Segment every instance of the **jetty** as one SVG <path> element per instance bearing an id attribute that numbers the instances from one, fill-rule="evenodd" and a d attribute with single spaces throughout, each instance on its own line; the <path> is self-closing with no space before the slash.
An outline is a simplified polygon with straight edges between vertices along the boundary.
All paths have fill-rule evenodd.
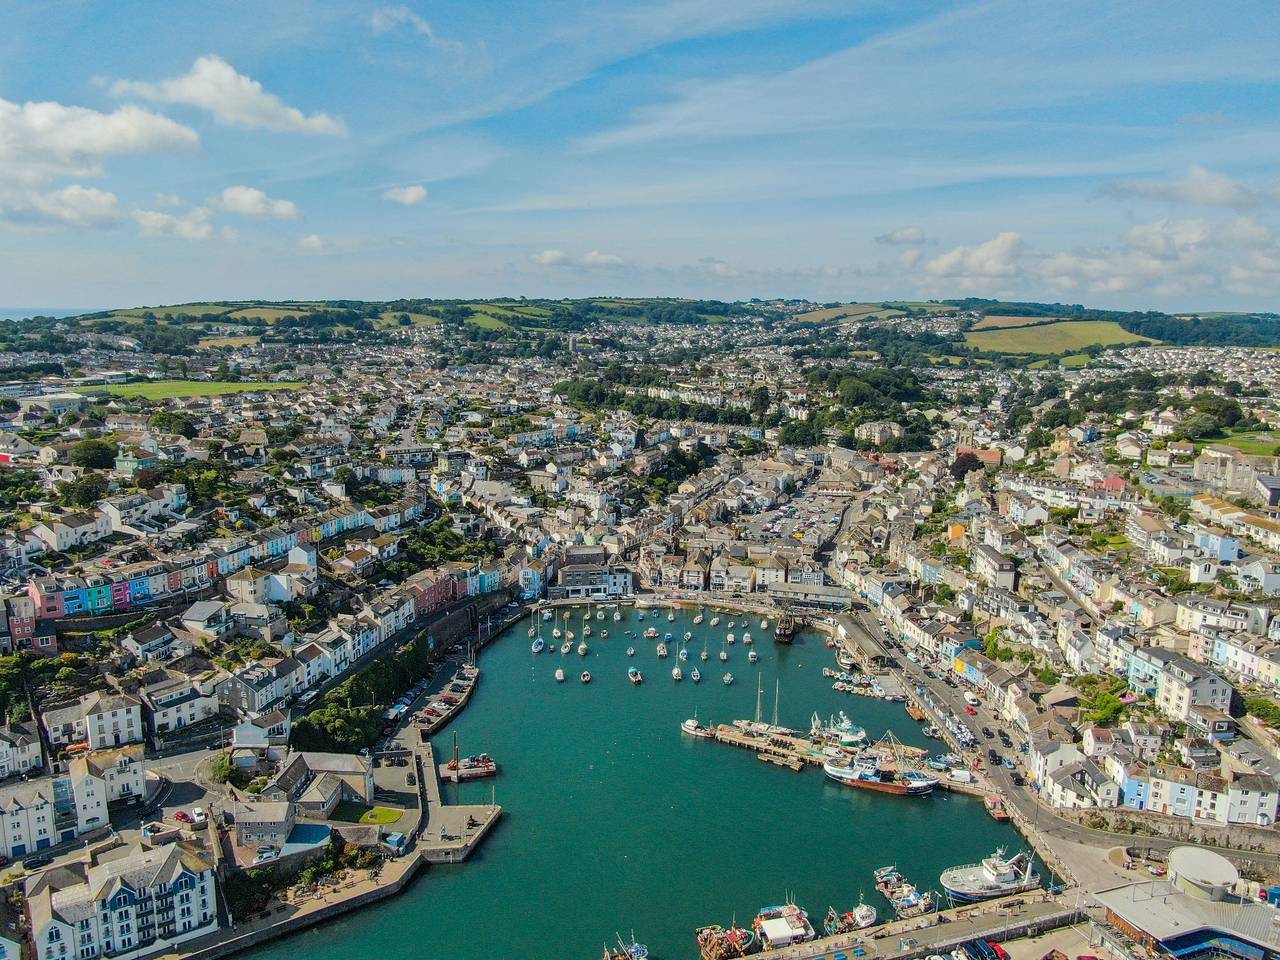
<path id="1" fill-rule="evenodd" d="M 458 863 L 466 859 L 501 816 L 502 808 L 495 803 L 483 804 L 447 804 L 443 802 L 437 763 L 432 745 L 429 741 L 415 746 L 415 759 L 424 802 L 419 832 L 418 852 L 421 858 L 429 863 Z"/>

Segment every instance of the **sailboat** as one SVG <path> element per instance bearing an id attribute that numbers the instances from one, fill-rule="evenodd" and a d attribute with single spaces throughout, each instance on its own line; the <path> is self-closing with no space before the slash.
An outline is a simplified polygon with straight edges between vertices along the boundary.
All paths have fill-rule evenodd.
<path id="1" fill-rule="evenodd" d="M 694 667 L 691 672 L 690 677 L 691 681 L 696 684 L 700 682 L 701 678 L 701 675 L 698 669 Z"/>
<path id="2" fill-rule="evenodd" d="M 554 675 L 557 682 L 565 682 L 565 671 L 561 668 L 557 668 Z"/>
<path id="3" fill-rule="evenodd" d="M 692 621 L 694 625 L 698 625 L 702 623 L 704 619 L 704 615 L 700 607 L 698 612 L 695 616 Z"/>
<path id="4" fill-rule="evenodd" d="M 531 649 L 534 654 L 541 653 L 545 646 L 545 643 L 541 637 L 538 637 L 532 642 Z"/>
<path id="5" fill-rule="evenodd" d="M 681 647 L 678 652 L 678 656 L 681 661 L 687 661 L 689 656 L 687 648 Z"/>
<path id="6" fill-rule="evenodd" d="M 572 649 L 572 642 L 566 639 L 560 646 L 560 652 L 563 654 L 568 654 Z"/>
<path id="7" fill-rule="evenodd" d="M 675 615 L 674 611 L 668 611 L 667 618 L 668 622 L 673 622 L 675 619 Z"/>
<path id="8" fill-rule="evenodd" d="M 589 650 L 587 643 L 586 644 L 585 640 L 579 644 L 577 648 L 577 651 L 580 656 L 585 656 L 588 654 Z"/>
<path id="9" fill-rule="evenodd" d="M 700 655 L 700 659 L 703 661 L 707 661 L 709 658 L 709 654 L 707 648 L 707 642 L 704 637 L 704 647 Z"/>
<path id="10" fill-rule="evenodd" d="M 735 635 L 731 632 L 729 632 L 726 637 L 727 643 L 732 646 L 735 642 Z"/>
<path id="11" fill-rule="evenodd" d="M 715 627 L 719 625 L 720 619 L 718 615 L 712 617 L 710 622 L 710 626 Z"/>
<path id="12" fill-rule="evenodd" d="M 562 636 L 561 630 L 557 627 L 553 629 L 552 634 L 553 638 L 558 639 Z"/>
<path id="13" fill-rule="evenodd" d="M 673 667 L 671 672 L 673 680 L 679 683 L 683 678 L 683 672 L 678 664 Z"/>
<path id="14" fill-rule="evenodd" d="M 722 649 L 719 654 L 719 659 L 723 662 L 727 662 L 729 658 L 728 653 L 724 646 L 722 641 Z"/>
<path id="15" fill-rule="evenodd" d="M 615 610 L 612 615 L 613 622 L 619 622 L 622 618 L 620 611 Z"/>

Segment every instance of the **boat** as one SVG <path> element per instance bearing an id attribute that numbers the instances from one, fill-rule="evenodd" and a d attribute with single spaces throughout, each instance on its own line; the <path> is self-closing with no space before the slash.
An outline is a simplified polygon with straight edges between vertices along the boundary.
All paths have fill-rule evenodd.
<path id="1" fill-rule="evenodd" d="M 660 642 L 657 647 L 656 653 L 659 658 L 666 658 L 669 652 L 665 642 Z"/>
<path id="2" fill-rule="evenodd" d="M 645 630 L 643 636 L 647 639 L 657 639 L 659 635 L 658 629 L 650 627 Z"/>
<path id="3" fill-rule="evenodd" d="M 710 627 L 715 627 L 719 625 L 720 621 L 719 616 L 713 616 L 710 622 Z"/>
<path id="4" fill-rule="evenodd" d="M 622 617 L 621 612 L 615 610 L 612 616 L 613 621 L 617 622 L 621 621 Z"/>
<path id="5" fill-rule="evenodd" d="M 1023 851 L 1011 857 L 1006 857 L 1003 848 L 998 848 L 992 856 L 983 859 L 980 863 L 955 866 L 942 872 L 940 879 L 942 887 L 951 899 L 958 902 L 971 903 L 1005 895 L 1023 892 L 1038 888 L 1042 882 L 1030 853 Z"/>
<path id="6" fill-rule="evenodd" d="M 530 627 L 527 631 L 527 636 L 532 639 L 535 635 L 536 632 L 534 627 Z"/>
<path id="7" fill-rule="evenodd" d="M 750 663 L 754 663 L 758 662 L 759 658 L 759 654 L 754 650 L 751 650 L 748 655 L 748 659 Z"/>
<path id="8" fill-rule="evenodd" d="M 606 618 L 603 610 L 598 610 L 596 613 L 596 618 L 598 621 L 602 621 Z"/>
<path id="9" fill-rule="evenodd" d="M 694 625 L 700 625 L 704 620 L 704 615 L 700 608 L 698 613 L 694 617 L 692 621 Z"/>
<path id="10" fill-rule="evenodd" d="M 562 636 L 561 630 L 557 627 L 553 629 L 552 634 L 553 638 L 558 639 Z"/>
<path id="11" fill-rule="evenodd" d="M 580 679 L 583 684 L 588 684 L 591 680 L 591 675 L 589 671 L 583 671 L 580 676 Z"/>
<path id="12" fill-rule="evenodd" d="M 588 654 L 589 650 L 587 643 L 584 641 L 578 645 L 577 649 L 577 653 L 581 656 L 585 656 Z"/>
<path id="13" fill-rule="evenodd" d="M 603 639 L 607 639 L 609 634 L 607 629 L 605 629 L 601 631 L 601 638 Z"/>
<path id="14" fill-rule="evenodd" d="M 635 647 L 628 647 L 626 653 L 629 657 L 635 655 Z"/>
<path id="15" fill-rule="evenodd" d="M 569 640 L 565 640 L 560 647 L 560 652 L 563 654 L 568 654 L 572 649 L 572 644 Z"/>
<path id="16" fill-rule="evenodd" d="M 713 734 L 711 730 L 700 722 L 697 718 L 695 712 L 695 716 L 682 722 L 681 729 L 685 734 L 700 738 L 712 738 Z"/>
<path id="17" fill-rule="evenodd" d="M 856 747 L 865 743 L 867 734 L 863 728 L 855 724 L 841 711 L 838 716 L 830 717 L 825 724 L 815 711 L 811 718 L 810 737 L 817 740 L 833 743 L 846 748 Z"/>
<path id="18" fill-rule="evenodd" d="M 643 683 L 643 675 L 637 668 L 632 667 L 628 669 L 627 675 L 630 682 L 636 685 Z"/>
<path id="19" fill-rule="evenodd" d="M 647 946 L 636 942 L 633 935 L 631 943 L 625 943 L 622 938 L 618 935 L 616 948 L 604 945 L 603 960 L 648 960 L 649 952 Z"/>
<path id="20" fill-rule="evenodd" d="M 734 680 L 732 673 L 726 672 L 722 679 L 724 684 L 727 686 L 732 684 Z"/>
<path id="21" fill-rule="evenodd" d="M 707 649 L 707 643 L 704 638 L 704 647 L 699 656 L 702 661 L 707 661 L 709 658 L 709 653 Z"/>
<path id="22" fill-rule="evenodd" d="M 589 625 L 585 625 L 583 628 L 583 636 L 588 637 L 592 635 L 593 631 L 592 627 Z"/>
<path id="23" fill-rule="evenodd" d="M 672 668 L 671 674 L 674 681 L 679 682 L 683 679 L 683 672 L 680 667 L 677 665 Z"/>
<path id="24" fill-rule="evenodd" d="M 880 756 L 872 751 L 867 751 L 847 763 L 830 760 L 825 761 L 823 765 L 824 772 L 828 778 L 848 786 L 894 794 L 918 796 L 930 793 L 938 784 L 938 778 L 910 770 L 899 773 L 881 766 Z"/>
<path id="25" fill-rule="evenodd" d="M 765 618 L 760 621 L 760 629 L 767 630 L 769 626 L 769 622 L 767 618 Z"/>
<path id="26" fill-rule="evenodd" d="M 553 620 L 553 613 L 549 610 L 543 610 L 541 617 L 542 622 L 548 622 Z"/>
<path id="27" fill-rule="evenodd" d="M 735 620 L 730 620 L 727 625 L 731 630 L 736 625 L 736 621 Z"/>
<path id="28" fill-rule="evenodd" d="M 999 822 L 1005 822 L 1009 820 L 1009 815 L 1002 798 L 997 795 L 992 794 L 984 797 L 984 806 L 991 817 Z"/>
<path id="29" fill-rule="evenodd" d="M 673 641 L 673 634 L 670 632 L 666 632 L 663 637 L 664 641 L 669 642 Z"/>
<path id="30" fill-rule="evenodd" d="M 700 682 L 701 678 L 701 674 L 696 667 L 692 669 L 690 676 L 691 681 L 696 684 Z"/>
<path id="31" fill-rule="evenodd" d="M 686 631 L 683 636 L 683 641 L 687 642 L 693 639 L 693 635 L 690 631 Z"/>
<path id="32" fill-rule="evenodd" d="M 726 641 L 729 645 L 733 645 L 735 642 L 735 635 L 731 632 L 729 632 L 726 637 Z"/>
<path id="33" fill-rule="evenodd" d="M 733 960 L 756 952 L 758 946 L 756 934 L 750 929 L 731 927 L 728 931 L 717 924 L 697 929 L 697 941 L 700 951 L 701 960 Z"/>
<path id="34" fill-rule="evenodd" d="M 784 615 L 779 620 L 774 630 L 774 636 L 775 642 L 790 644 L 794 640 L 795 624 L 794 619 L 789 615 Z"/>
<path id="35" fill-rule="evenodd" d="M 557 682 L 564 682 L 565 678 L 565 671 L 561 668 L 557 668 L 554 675 Z"/>
<path id="36" fill-rule="evenodd" d="M 674 611 L 669 611 L 667 615 L 667 621 L 672 623 L 675 619 L 675 615 Z"/>
<path id="37" fill-rule="evenodd" d="M 682 662 L 687 661 L 689 656 L 687 648 L 681 647 L 678 652 L 678 657 Z"/>
<path id="38" fill-rule="evenodd" d="M 816 938 L 816 933 L 804 910 L 792 903 L 779 906 L 765 907 L 759 912 L 752 925 L 760 940 L 763 949 L 777 949 L 796 944 L 810 941 Z"/>
<path id="39" fill-rule="evenodd" d="M 645 621 L 646 616 L 643 610 L 637 610 L 637 619 L 640 621 Z"/>
<path id="40" fill-rule="evenodd" d="M 861 902 L 857 907 L 842 914 L 838 913 L 833 907 L 829 908 L 823 924 L 824 934 L 829 937 L 847 933 L 873 925 L 877 918 L 877 912 L 874 906 Z"/>
<path id="41" fill-rule="evenodd" d="M 741 638 L 744 645 L 750 645 L 753 641 L 751 634 L 747 631 L 744 631 Z"/>
<path id="42" fill-rule="evenodd" d="M 497 772 L 497 764 L 486 754 L 481 754 L 453 760 L 439 765 L 439 774 L 442 780 L 453 782 L 460 782 L 494 776 Z"/>
<path id="43" fill-rule="evenodd" d="M 729 658 L 728 652 L 725 648 L 722 642 L 722 649 L 719 654 L 719 659 L 723 662 L 727 662 Z"/>
<path id="44" fill-rule="evenodd" d="M 531 651 L 535 654 L 541 653 L 545 647 L 545 641 L 540 637 L 535 639 L 531 645 Z"/>
<path id="45" fill-rule="evenodd" d="M 893 906 L 896 916 L 900 919 L 908 919 L 920 916 L 933 910 L 935 906 L 933 895 L 930 891 L 921 892 L 912 884 L 905 881 L 886 895 Z"/>
<path id="46" fill-rule="evenodd" d="M 565 635 L 566 639 L 570 641 L 574 640 L 576 636 L 573 630 L 569 629 L 571 630 L 566 630 Z"/>

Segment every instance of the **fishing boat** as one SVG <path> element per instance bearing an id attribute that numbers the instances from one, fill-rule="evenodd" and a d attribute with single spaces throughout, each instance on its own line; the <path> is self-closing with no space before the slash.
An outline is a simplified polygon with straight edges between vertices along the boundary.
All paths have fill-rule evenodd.
<path id="1" fill-rule="evenodd" d="M 758 662 L 759 658 L 759 654 L 754 650 L 751 650 L 748 655 L 748 659 L 750 663 L 754 663 Z"/>
<path id="2" fill-rule="evenodd" d="M 863 728 L 855 724 L 841 711 L 838 716 L 830 717 L 825 724 L 815 711 L 811 718 L 810 737 L 817 740 L 835 743 L 842 747 L 856 747 L 866 742 L 866 734 Z"/>
<path id="3" fill-rule="evenodd" d="M 622 938 L 618 935 L 616 948 L 604 945 L 603 960 L 648 960 L 649 952 L 647 946 L 636 942 L 633 935 L 631 943 L 625 943 Z"/>
<path id="4" fill-rule="evenodd" d="M 728 931 L 717 924 L 698 929 L 696 936 L 702 960 L 732 960 L 755 953 L 758 945 L 755 933 L 750 929 L 731 927 Z"/>
<path id="5" fill-rule="evenodd" d="M 774 636 L 775 642 L 789 644 L 794 640 L 795 624 L 793 619 L 790 615 L 785 615 L 779 619 L 774 631 Z"/>
<path id="6" fill-rule="evenodd" d="M 674 681 L 679 682 L 683 680 L 683 672 L 680 667 L 677 665 L 672 668 L 671 674 Z"/>
<path id="7" fill-rule="evenodd" d="M 726 641 L 729 645 L 733 645 L 735 642 L 735 635 L 731 632 L 729 632 L 726 637 Z"/>
<path id="8" fill-rule="evenodd" d="M 723 683 L 727 686 L 732 684 L 734 680 L 732 673 L 726 672 L 722 679 Z"/>
<path id="9" fill-rule="evenodd" d="M 541 653 L 545 647 L 545 642 L 541 637 L 537 637 L 531 645 L 531 651 L 535 654 Z"/>
<path id="10" fill-rule="evenodd" d="M 577 648 L 577 652 L 579 656 L 585 656 L 588 654 L 589 650 L 587 643 L 584 641 L 579 644 Z"/>
<path id="11" fill-rule="evenodd" d="M 1009 814 L 1005 806 L 1003 799 L 997 795 L 991 794 L 984 797 L 984 807 L 992 818 L 999 822 L 1005 822 L 1009 820 Z"/>
<path id="12" fill-rule="evenodd" d="M 911 883 L 904 882 L 893 890 L 889 898 L 898 919 L 908 919 L 920 916 L 933 910 L 935 905 L 932 892 L 927 891 L 921 892 Z"/>
<path id="13" fill-rule="evenodd" d="M 486 754 L 481 754 L 464 758 L 454 759 L 439 765 L 439 773 L 442 780 L 453 782 L 460 782 L 494 776 L 497 772 L 497 764 Z"/>
<path id="14" fill-rule="evenodd" d="M 710 627 L 715 627 L 719 625 L 720 619 L 718 615 L 717 616 L 713 616 L 710 622 Z"/>
<path id="15" fill-rule="evenodd" d="M 938 784 L 938 779 L 916 771 L 908 770 L 900 773 L 882 766 L 879 755 L 871 751 L 867 751 L 846 764 L 831 759 L 823 763 L 824 772 L 828 778 L 848 786 L 894 794 L 916 796 L 929 794 Z"/>
<path id="16" fill-rule="evenodd" d="M 746 645 L 750 645 L 753 641 L 751 634 L 746 630 L 742 635 L 742 642 Z"/>
<path id="17" fill-rule="evenodd" d="M 694 717 L 684 720 L 681 725 L 681 730 L 685 733 L 692 736 L 700 738 L 712 738 L 713 734 L 712 731 L 698 720 L 695 712 Z"/>
<path id="18" fill-rule="evenodd" d="M 643 675 L 637 668 L 633 667 L 628 669 L 627 675 L 629 680 L 635 685 L 640 685 L 643 681 Z"/>
<path id="19" fill-rule="evenodd" d="M 626 653 L 628 657 L 634 656 L 636 651 L 634 647 L 627 647 Z"/>
<path id="20" fill-rule="evenodd" d="M 580 679 L 583 684 L 588 684 L 591 680 L 591 675 L 589 671 L 583 671 L 580 676 Z"/>
<path id="21" fill-rule="evenodd" d="M 980 863 L 955 866 L 942 872 L 940 881 L 945 892 L 954 901 L 971 903 L 1009 894 L 1018 893 L 1038 888 L 1041 881 L 1030 852 L 1024 851 L 1012 857 L 1005 857 L 1004 849 L 1000 848 L 991 856 L 983 859 Z"/>
<path id="22" fill-rule="evenodd" d="M 816 933 L 804 910 L 792 903 L 763 908 L 756 917 L 752 925 L 757 934 L 764 949 L 777 949 L 815 939 Z"/>
<path id="23" fill-rule="evenodd" d="M 925 766 L 933 770 L 940 772 L 944 772 L 948 770 L 950 766 L 945 760 L 940 757 L 935 756 L 925 760 Z"/>
<path id="24" fill-rule="evenodd" d="M 701 675 L 698 669 L 696 667 L 692 669 L 690 676 L 691 681 L 695 684 L 699 683 L 701 679 Z"/>
<path id="25" fill-rule="evenodd" d="M 565 682 L 565 671 L 561 668 L 557 668 L 554 675 L 557 682 Z"/>
<path id="26" fill-rule="evenodd" d="M 857 907 L 842 914 L 838 913 L 833 907 L 829 908 L 823 924 L 825 936 L 835 936 L 871 926 L 876 922 L 877 914 L 876 908 L 861 901 Z"/>

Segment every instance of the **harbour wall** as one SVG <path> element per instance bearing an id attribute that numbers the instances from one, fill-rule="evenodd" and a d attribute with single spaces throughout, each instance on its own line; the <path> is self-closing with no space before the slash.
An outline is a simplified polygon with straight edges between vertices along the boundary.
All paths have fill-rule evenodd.
<path id="1" fill-rule="evenodd" d="M 1138 847 L 1142 837 L 1214 846 L 1239 853 L 1246 858 L 1249 852 L 1280 854 L 1280 833 L 1273 827 L 1263 827 L 1245 824 L 1218 825 L 1147 811 L 1138 811 L 1118 808 L 1057 809 L 1052 812 L 1059 818 L 1085 826 L 1131 836 Z"/>

